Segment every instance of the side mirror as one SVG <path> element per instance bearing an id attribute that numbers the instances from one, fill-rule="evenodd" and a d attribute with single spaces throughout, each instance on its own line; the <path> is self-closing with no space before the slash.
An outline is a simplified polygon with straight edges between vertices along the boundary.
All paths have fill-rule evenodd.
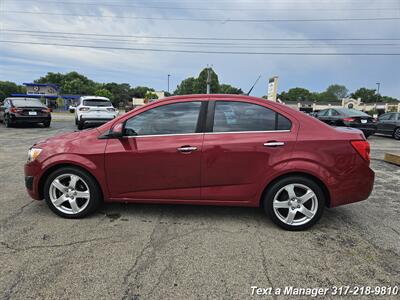
<path id="1" fill-rule="evenodd" d="M 123 131 L 123 123 L 119 123 L 117 124 L 107 132 L 106 132 L 99 137 L 101 139 L 119 139 L 123 137 L 124 136 Z"/>

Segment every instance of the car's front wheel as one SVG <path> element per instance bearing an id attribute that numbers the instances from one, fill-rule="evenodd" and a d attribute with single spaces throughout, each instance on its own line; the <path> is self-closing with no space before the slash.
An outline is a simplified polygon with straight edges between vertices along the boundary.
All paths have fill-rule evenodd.
<path id="1" fill-rule="evenodd" d="M 325 201 L 325 196 L 320 186 L 314 181 L 306 177 L 298 176 L 291 176 L 279 180 L 270 186 L 264 197 L 263 204 L 265 210 L 275 224 L 287 230 L 304 230 L 314 225 L 321 217 L 324 209 Z"/>
<path id="2" fill-rule="evenodd" d="M 81 218 L 94 211 L 102 201 L 102 195 L 99 186 L 93 177 L 86 172 L 74 167 L 64 167 L 53 172 L 47 179 L 44 186 L 44 194 L 47 204 L 52 211 L 61 216 L 67 218 Z"/>
<path id="3" fill-rule="evenodd" d="M 12 127 L 12 123 L 10 119 L 9 115 L 5 115 L 4 117 L 4 121 L 5 127 L 10 128 L 8 127 Z"/>

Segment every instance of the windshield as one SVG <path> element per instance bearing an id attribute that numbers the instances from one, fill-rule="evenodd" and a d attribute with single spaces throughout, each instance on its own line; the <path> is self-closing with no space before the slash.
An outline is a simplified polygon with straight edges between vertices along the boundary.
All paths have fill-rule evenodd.
<path id="1" fill-rule="evenodd" d="M 109 100 L 93 99 L 87 99 L 89 100 L 84 100 L 83 103 L 84 106 L 88 106 L 103 107 L 107 107 L 112 106 L 112 104 Z"/>
<path id="2" fill-rule="evenodd" d="M 47 107 L 39 101 L 40 100 L 32 99 L 14 99 L 12 100 L 11 101 L 13 106 L 18 107 Z"/>

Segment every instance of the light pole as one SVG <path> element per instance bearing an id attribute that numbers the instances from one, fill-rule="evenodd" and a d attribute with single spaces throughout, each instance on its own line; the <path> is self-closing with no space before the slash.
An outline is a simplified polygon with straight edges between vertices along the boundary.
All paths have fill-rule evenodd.
<path id="1" fill-rule="evenodd" d="M 375 108 L 376 108 L 378 100 L 378 98 L 380 94 L 380 84 L 382 83 L 378 82 L 376 83 L 377 87 L 377 91 L 376 100 Z"/>
<path id="2" fill-rule="evenodd" d="M 170 83 L 170 76 L 172 75 L 168 74 L 167 79 L 167 90 L 169 94 L 170 89 L 169 85 L 170 87 L 169 81 Z"/>

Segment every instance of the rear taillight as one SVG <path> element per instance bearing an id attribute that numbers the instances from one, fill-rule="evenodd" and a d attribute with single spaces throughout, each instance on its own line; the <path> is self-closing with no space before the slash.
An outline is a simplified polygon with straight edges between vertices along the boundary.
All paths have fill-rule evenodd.
<path id="1" fill-rule="evenodd" d="M 374 118 L 372 120 L 373 123 L 377 123 L 378 120 Z"/>
<path id="2" fill-rule="evenodd" d="M 344 118 L 343 121 L 346 122 L 352 122 L 356 119 L 352 118 Z"/>
<path id="3" fill-rule="evenodd" d="M 107 111 L 114 112 L 115 112 L 115 109 L 113 108 L 107 108 Z"/>
<path id="4" fill-rule="evenodd" d="M 45 113 L 49 113 L 52 111 L 48 108 L 44 109 L 42 109 L 41 112 Z"/>
<path id="5" fill-rule="evenodd" d="M 78 109 L 81 111 L 87 111 L 91 108 L 86 107 L 82 107 Z"/>
<path id="6" fill-rule="evenodd" d="M 12 107 L 11 109 L 10 107 L 10 112 L 15 113 L 20 113 L 24 111 L 21 109 L 17 109 L 19 108 Z"/>
<path id="7" fill-rule="evenodd" d="M 370 161 L 370 146 L 368 142 L 364 140 L 357 140 L 355 141 L 351 141 L 351 144 L 361 157 L 368 162 Z"/>

